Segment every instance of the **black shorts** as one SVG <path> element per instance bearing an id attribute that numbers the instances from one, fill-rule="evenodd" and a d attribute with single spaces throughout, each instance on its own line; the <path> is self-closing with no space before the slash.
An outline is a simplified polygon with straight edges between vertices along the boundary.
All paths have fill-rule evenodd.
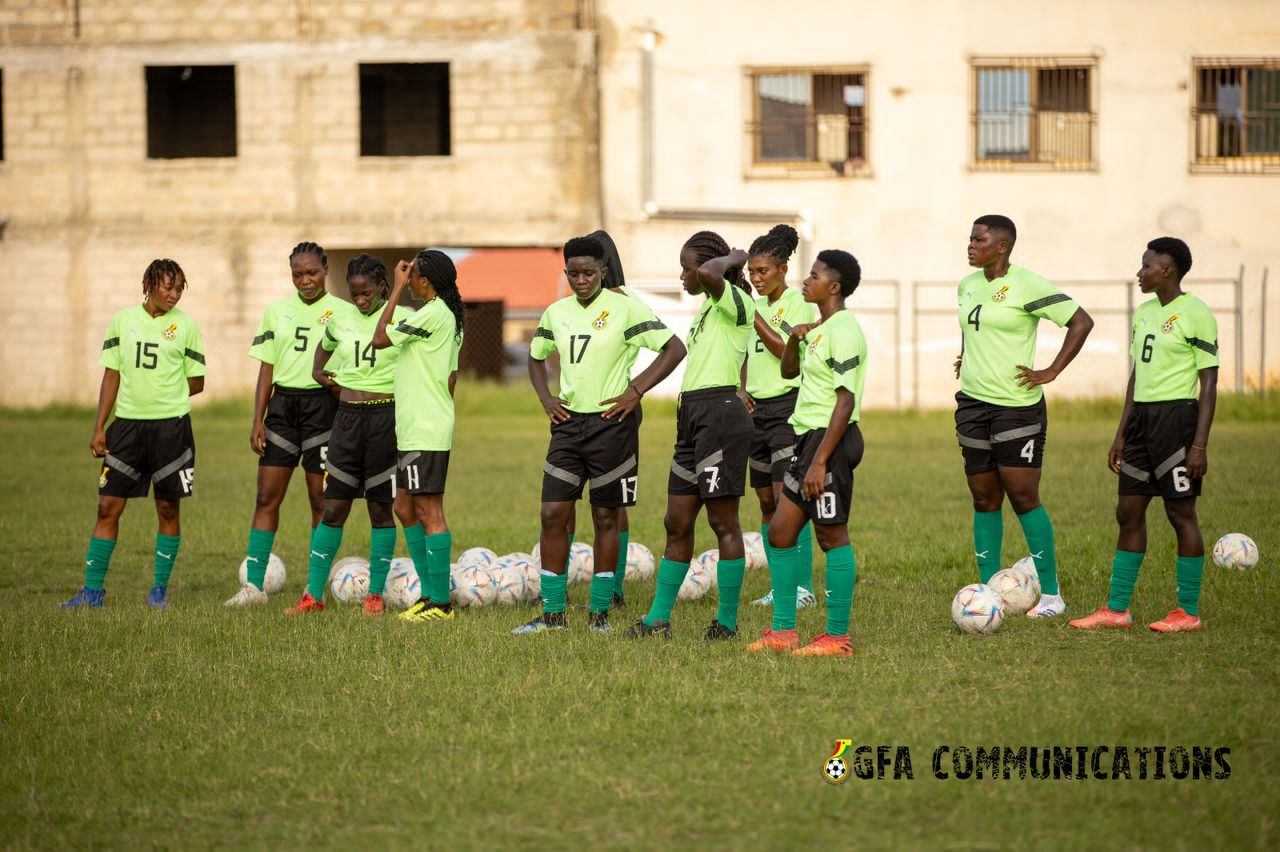
<path id="1" fill-rule="evenodd" d="M 328 389 L 297 389 L 278 386 L 273 388 L 265 419 L 266 448 L 259 465 L 293 468 L 301 461 L 304 469 L 310 473 L 323 473 L 327 447 L 338 404 L 337 400 Z"/>
<path id="2" fill-rule="evenodd" d="M 794 390 L 781 396 L 756 400 L 756 409 L 752 416 L 754 431 L 749 461 L 750 473 L 750 484 L 753 489 L 767 488 L 776 482 L 780 484 L 796 450 L 796 434 L 788 420 L 794 412 L 799 390 Z"/>
<path id="3" fill-rule="evenodd" d="M 450 451 L 406 451 L 398 453 L 398 469 L 395 481 L 398 489 L 414 495 L 422 494 L 431 495 L 444 493 L 448 470 Z"/>
<path id="4" fill-rule="evenodd" d="M 1031 406 L 1017 407 L 1000 406 L 978 400 L 957 392 L 955 418 L 957 438 L 962 449 L 966 476 L 982 473 L 1001 467 L 1041 468 L 1043 459 L 1044 445 L 1047 434 L 1047 413 L 1044 398 Z"/>
<path id="5" fill-rule="evenodd" d="M 341 402 L 334 420 L 326 461 L 324 498 L 338 500 L 351 500 L 362 497 L 371 502 L 391 503 L 395 496 L 395 477 L 397 470 L 397 453 L 394 400 L 364 403 Z"/>
<path id="6" fill-rule="evenodd" d="M 1125 432 L 1118 488 L 1119 495 L 1160 496 L 1167 500 L 1201 496 L 1202 478 L 1192 479 L 1186 475 L 1185 460 L 1194 438 L 1198 417 L 1198 404 L 1195 399 L 1148 403 L 1135 403 L 1132 415 Z"/>
<path id="7" fill-rule="evenodd" d="M 642 417 L 639 408 L 623 421 L 606 420 L 598 413 L 572 413 L 568 421 L 550 425 L 551 437 L 544 466 L 541 496 L 542 502 L 576 501 L 581 498 L 585 483 L 590 479 L 590 502 L 592 506 L 611 507 L 635 506 L 638 488 L 638 433 Z"/>
<path id="8" fill-rule="evenodd" d="M 154 482 L 156 499 L 175 500 L 192 495 L 195 458 L 195 445 L 189 414 L 178 417 L 156 420 L 115 419 L 105 431 L 108 451 L 98 481 L 100 495 L 127 498 L 146 497 L 150 485 Z"/>
<path id="9" fill-rule="evenodd" d="M 699 495 L 703 500 L 727 497 L 741 497 L 745 491 L 747 461 L 754 431 L 751 416 L 733 387 L 717 387 L 681 393 L 677 414 L 677 434 L 667 492 L 676 495 Z"/>
<path id="10" fill-rule="evenodd" d="M 862 459 L 864 448 L 863 439 L 857 422 L 850 424 L 828 462 L 824 491 L 814 500 L 805 500 L 802 495 L 803 480 L 828 430 L 822 429 L 808 431 L 797 438 L 797 453 L 783 478 L 783 495 L 803 509 L 809 519 L 820 525 L 842 525 L 848 522 L 854 479 L 854 470 Z"/>

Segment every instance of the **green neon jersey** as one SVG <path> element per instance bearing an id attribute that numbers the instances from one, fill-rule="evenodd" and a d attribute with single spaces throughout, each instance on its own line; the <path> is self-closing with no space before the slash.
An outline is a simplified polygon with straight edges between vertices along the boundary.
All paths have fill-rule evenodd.
<path id="1" fill-rule="evenodd" d="M 296 294 L 274 303 L 268 307 L 255 335 L 250 351 L 250 356 L 273 367 L 273 382 L 283 387 L 309 389 L 321 387 L 312 376 L 315 347 L 319 345 L 327 324 L 348 312 L 356 312 L 351 304 L 329 293 L 308 305 Z"/>
<path id="2" fill-rule="evenodd" d="M 1198 371 L 1219 366 L 1217 322 L 1211 311 L 1201 299 L 1185 291 L 1166 305 L 1161 305 L 1157 298 L 1141 304 L 1134 314 L 1130 352 L 1134 363 L 1134 402 L 1154 402 L 1197 398 Z"/>
<path id="3" fill-rule="evenodd" d="M 115 408 L 116 417 L 129 419 L 152 420 L 178 417 L 190 412 L 191 406 L 187 379 L 207 375 L 201 334 L 194 321 L 182 311 L 176 308 L 154 318 L 140 305 L 118 311 L 111 320 L 99 360 L 101 366 L 120 372 L 120 385 Z"/>

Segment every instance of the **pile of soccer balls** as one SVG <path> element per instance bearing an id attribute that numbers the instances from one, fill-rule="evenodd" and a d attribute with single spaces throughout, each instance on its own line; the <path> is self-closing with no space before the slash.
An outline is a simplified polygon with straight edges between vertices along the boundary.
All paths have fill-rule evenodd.
<path id="1" fill-rule="evenodd" d="M 1039 600 L 1041 589 L 1033 559 L 1028 555 L 1009 568 L 998 572 L 985 584 L 977 583 L 964 586 L 953 599 L 951 611 L 953 621 L 962 632 L 973 634 L 989 634 L 999 629 L 1007 616 L 1025 613 Z M 1253 568 L 1258 562 L 1259 554 L 1255 542 L 1244 533 L 1229 533 L 1218 540 L 1213 549 L 1213 561 L 1217 566 L 1243 571 Z"/>

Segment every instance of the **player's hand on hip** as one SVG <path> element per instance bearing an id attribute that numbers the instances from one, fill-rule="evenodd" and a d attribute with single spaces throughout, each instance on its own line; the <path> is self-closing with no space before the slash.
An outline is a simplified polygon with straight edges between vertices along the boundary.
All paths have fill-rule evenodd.
<path id="1" fill-rule="evenodd" d="M 811 464 L 806 473 L 802 485 L 802 496 L 807 500 L 817 499 L 825 489 L 826 471 L 826 465 L 815 461 Z"/>
<path id="2" fill-rule="evenodd" d="M 265 425 L 262 423 L 256 423 L 251 431 L 250 442 L 251 449 L 258 455 L 263 456 L 265 452 L 266 439 L 265 432 Z"/>
<path id="3" fill-rule="evenodd" d="M 1052 382 L 1059 375 L 1051 368 L 1040 370 L 1033 370 L 1029 367 L 1024 365 L 1017 365 L 1015 374 L 1017 383 L 1020 387 L 1027 389 Z"/>
<path id="4" fill-rule="evenodd" d="M 564 422 L 570 419 L 570 414 L 564 407 L 565 401 L 558 397 L 551 397 L 545 400 L 541 400 L 544 410 L 547 414 L 551 423 L 555 424 Z"/>
<path id="5" fill-rule="evenodd" d="M 753 397 L 744 390 L 739 390 L 737 393 L 738 398 L 741 400 L 749 413 L 754 414 L 756 410 L 756 403 Z"/>
<path id="6" fill-rule="evenodd" d="M 601 405 L 613 406 L 601 414 L 603 418 L 607 420 L 617 419 L 620 423 L 639 406 L 642 398 L 631 384 L 621 395 L 601 401 Z"/>
<path id="7" fill-rule="evenodd" d="M 963 353 L 957 356 L 954 362 L 954 372 L 957 379 L 959 378 L 962 364 L 963 354 Z"/>
<path id="8" fill-rule="evenodd" d="M 1207 453 L 1206 449 L 1197 447 L 1191 447 L 1188 451 L 1186 459 L 1186 467 L 1189 478 L 1196 479 L 1202 478 L 1207 473 Z"/>
<path id="9" fill-rule="evenodd" d="M 95 431 L 91 439 L 90 446 L 91 451 L 94 457 L 102 458 L 108 454 L 105 432 L 99 429 Z"/>
<path id="10" fill-rule="evenodd" d="M 1113 442 L 1108 453 L 1108 465 L 1111 471 L 1118 474 L 1120 471 L 1124 442 L 1122 437 L 1117 437 Z"/>

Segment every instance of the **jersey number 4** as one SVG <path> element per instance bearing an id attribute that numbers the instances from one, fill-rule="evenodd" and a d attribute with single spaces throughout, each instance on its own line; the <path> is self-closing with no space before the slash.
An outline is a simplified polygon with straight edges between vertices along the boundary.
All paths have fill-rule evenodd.
<path id="1" fill-rule="evenodd" d="M 968 315 L 967 319 L 967 323 L 973 326 L 975 331 L 980 331 L 980 312 L 983 306 L 979 304 L 972 309 Z"/>
<path id="2" fill-rule="evenodd" d="M 591 335 L 585 334 L 571 335 L 569 339 L 570 347 L 570 364 L 576 364 L 580 363 L 585 355 L 586 350 L 591 339 Z"/>
<path id="3" fill-rule="evenodd" d="M 375 366 L 376 362 L 376 351 L 371 341 L 362 349 L 359 340 L 353 341 L 354 357 L 354 363 L 357 369 L 359 368 L 362 360 L 368 363 L 371 368 Z"/>

